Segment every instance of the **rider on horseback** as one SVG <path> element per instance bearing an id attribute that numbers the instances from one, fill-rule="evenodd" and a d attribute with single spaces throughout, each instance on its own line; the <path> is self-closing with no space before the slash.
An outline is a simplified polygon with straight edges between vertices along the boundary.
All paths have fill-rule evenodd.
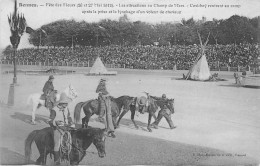
<path id="1" fill-rule="evenodd" d="M 170 127 L 170 129 L 172 129 L 176 128 L 173 123 L 171 119 L 171 114 L 173 114 L 173 112 L 171 112 L 167 106 L 168 100 L 170 99 L 167 99 L 165 94 L 163 94 L 162 97 L 157 97 L 148 95 L 153 99 L 158 100 L 159 100 L 161 104 L 159 105 L 161 109 L 158 114 L 158 116 L 155 121 L 150 125 L 157 129 L 158 127 L 159 122 L 161 121 L 162 117 L 166 117 L 165 118 L 168 123 Z"/>
<path id="2" fill-rule="evenodd" d="M 105 79 L 101 79 L 98 86 L 97 85 L 96 93 L 100 94 L 99 95 L 98 97 L 99 105 L 99 119 L 101 119 L 106 113 L 105 124 L 108 134 L 112 134 L 110 135 L 114 138 L 115 137 L 114 132 L 114 127 L 112 119 L 111 104 L 111 100 L 108 92 L 106 86 L 106 81 Z"/>
<path id="3" fill-rule="evenodd" d="M 55 93 L 58 92 L 54 90 L 53 82 L 54 78 L 54 76 L 52 75 L 50 75 L 48 81 L 47 80 L 43 88 L 43 97 L 45 101 L 45 106 L 50 109 L 52 109 L 55 105 L 56 104 L 55 101 Z"/>

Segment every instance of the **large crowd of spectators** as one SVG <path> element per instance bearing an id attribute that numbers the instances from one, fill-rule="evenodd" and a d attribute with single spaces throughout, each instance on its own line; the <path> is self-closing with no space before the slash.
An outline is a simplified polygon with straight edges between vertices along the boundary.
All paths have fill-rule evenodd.
<path id="1" fill-rule="evenodd" d="M 179 70 L 189 69 L 194 62 L 201 51 L 201 47 L 198 45 L 190 45 L 186 46 L 182 45 L 167 46 L 126 46 L 110 45 L 112 46 L 94 47 L 74 47 L 73 49 L 68 47 L 50 48 L 39 48 L 21 49 L 17 51 L 17 61 L 36 62 L 46 62 L 50 63 L 55 62 L 79 63 L 84 62 L 90 62 L 90 64 L 94 62 L 97 56 L 101 57 L 104 64 L 111 64 L 123 66 L 127 68 L 144 69 L 173 69 L 175 66 Z M 257 44 L 242 43 L 244 44 L 218 45 L 209 45 L 205 47 L 205 52 L 208 63 L 211 68 L 224 67 L 246 67 L 250 65 L 256 65 L 259 54 L 260 56 L 259 45 Z M 12 60 L 12 54 L 2 56 L 2 60 Z"/>

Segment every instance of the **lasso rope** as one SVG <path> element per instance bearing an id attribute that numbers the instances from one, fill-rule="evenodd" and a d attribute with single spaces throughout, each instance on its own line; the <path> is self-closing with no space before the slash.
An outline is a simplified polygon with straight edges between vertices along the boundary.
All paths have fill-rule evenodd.
<path id="1" fill-rule="evenodd" d="M 60 144 L 60 154 L 61 152 L 62 156 L 66 156 L 68 162 L 69 160 L 70 162 L 70 158 L 69 156 L 72 148 L 71 144 L 72 146 L 72 140 L 71 135 L 69 131 L 65 131 L 64 134 L 61 135 Z M 64 135 L 67 135 L 67 139 L 65 141 L 64 139 Z"/>

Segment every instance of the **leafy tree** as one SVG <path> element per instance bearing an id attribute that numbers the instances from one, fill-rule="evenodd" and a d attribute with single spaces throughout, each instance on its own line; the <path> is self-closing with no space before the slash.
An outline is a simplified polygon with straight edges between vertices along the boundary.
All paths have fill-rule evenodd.
<path id="1" fill-rule="evenodd" d="M 13 53 L 13 49 L 11 45 L 9 45 L 3 50 L 2 54 L 3 52 L 3 55 L 9 55 Z"/>
<path id="2" fill-rule="evenodd" d="M 252 39 L 256 34 L 255 30 L 253 26 L 250 22 L 248 18 L 239 16 L 238 15 L 234 15 L 228 19 L 221 22 L 220 24 L 220 28 L 222 35 L 227 37 L 223 37 L 221 42 L 224 44 L 239 43 L 247 42 L 252 43 L 253 41 Z"/>
<path id="3" fill-rule="evenodd" d="M 116 20 L 104 19 L 95 23 L 89 23 L 84 21 L 78 22 L 74 20 L 60 20 L 47 24 L 36 30 L 30 36 L 29 42 L 36 46 L 42 45 L 53 46 L 65 46 L 69 47 L 77 45 L 84 46 L 100 46 L 113 44 L 120 45 L 150 45 L 158 41 L 160 45 L 177 44 L 184 45 L 199 44 L 199 40 L 197 35 L 197 31 L 200 33 L 203 41 L 205 41 L 210 31 L 209 44 L 226 44 L 247 42 L 251 43 L 255 43 L 259 41 L 260 35 L 259 21 L 260 17 L 256 17 L 251 19 L 235 15 L 225 20 L 220 20 L 214 19 L 208 22 L 204 16 L 201 20 L 194 20 L 194 18 L 182 19 L 180 23 L 167 23 L 151 24 L 140 21 L 133 22 L 125 15 Z"/>

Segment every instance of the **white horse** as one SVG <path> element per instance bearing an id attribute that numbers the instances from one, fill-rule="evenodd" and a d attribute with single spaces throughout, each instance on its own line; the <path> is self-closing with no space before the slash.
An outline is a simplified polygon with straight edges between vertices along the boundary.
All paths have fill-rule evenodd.
<path id="1" fill-rule="evenodd" d="M 30 105 L 32 102 L 32 118 L 31 123 L 34 124 L 35 124 L 35 114 L 36 110 L 42 106 L 45 106 L 45 100 L 43 100 L 40 98 L 42 94 L 38 93 L 34 93 L 36 94 L 30 94 L 27 100 L 27 105 Z M 77 97 L 77 93 L 75 89 L 74 89 L 72 85 L 69 85 L 63 92 L 59 93 L 56 94 L 56 101 L 60 101 L 62 95 L 64 99 L 64 96 L 68 99 L 67 102 L 68 103 L 72 101 Z"/>

